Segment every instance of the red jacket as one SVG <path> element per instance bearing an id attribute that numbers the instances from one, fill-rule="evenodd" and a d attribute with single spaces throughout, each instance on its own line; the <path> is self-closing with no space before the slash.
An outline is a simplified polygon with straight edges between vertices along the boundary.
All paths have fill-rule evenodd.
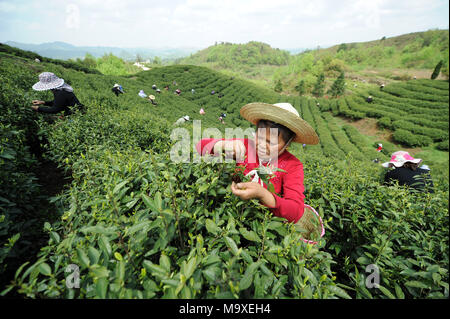
<path id="1" fill-rule="evenodd" d="M 276 206 L 273 208 L 269 208 L 275 216 L 286 218 L 290 222 L 296 222 L 302 217 L 304 210 L 304 188 L 303 181 L 304 177 L 303 170 L 303 164 L 293 155 L 285 150 L 278 158 L 277 163 L 271 163 L 287 172 L 275 171 L 275 176 L 269 180 L 273 185 L 276 193 L 280 194 L 282 197 L 272 193 L 276 201 Z M 240 140 L 244 143 L 246 150 L 246 159 L 241 163 L 236 165 L 245 167 L 244 175 L 259 166 L 259 161 L 255 146 L 254 140 L 236 138 L 231 140 Z M 214 145 L 217 141 L 225 139 L 218 139 L 209 138 L 200 140 L 196 146 L 198 153 L 202 155 L 209 154 L 213 154 Z M 267 190 L 267 184 L 263 185 Z"/>

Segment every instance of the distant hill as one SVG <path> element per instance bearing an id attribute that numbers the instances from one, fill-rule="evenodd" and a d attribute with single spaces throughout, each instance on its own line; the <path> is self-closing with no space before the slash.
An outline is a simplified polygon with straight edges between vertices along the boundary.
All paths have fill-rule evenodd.
<path id="1" fill-rule="evenodd" d="M 379 82 L 383 79 L 399 80 L 412 78 L 412 74 L 416 74 L 420 77 L 428 78 L 435 66 L 441 60 L 445 60 L 441 72 L 443 78 L 448 77 L 449 37 L 449 30 L 430 30 L 422 32 L 416 32 L 388 38 L 384 37 L 366 42 L 340 43 L 326 48 L 280 50 L 260 42 L 251 42 L 244 44 L 220 43 L 200 51 L 187 58 L 177 60 L 178 63 L 205 66 L 222 72 L 226 74 L 239 76 L 273 89 L 278 80 L 282 81 L 283 92 L 289 94 L 297 94 L 295 88 L 301 79 L 305 80 L 306 94 L 310 93 L 317 77 L 321 72 L 325 73 L 327 87 L 331 84 L 338 75 L 340 70 L 344 70 L 348 76 L 354 79 Z"/>
<path id="2" fill-rule="evenodd" d="M 39 44 L 28 44 L 11 41 L 7 41 L 5 44 L 24 50 L 35 52 L 42 56 L 55 59 L 61 59 L 65 60 L 70 59 L 83 58 L 88 53 L 97 58 L 110 53 L 125 60 L 135 60 L 138 54 L 143 60 L 154 58 L 156 55 L 162 59 L 174 59 L 186 56 L 191 53 L 197 50 L 194 48 L 163 48 L 159 49 L 145 48 L 131 48 L 83 46 L 75 46 L 71 44 L 59 41 Z"/>
<path id="3" fill-rule="evenodd" d="M 199 64 L 212 62 L 213 63 L 218 63 L 219 66 L 225 67 L 234 67 L 242 64 L 254 66 L 255 65 L 274 65 L 279 66 L 288 64 L 290 55 L 288 51 L 273 48 L 269 45 L 261 42 L 252 41 L 245 44 L 222 43 L 211 46 L 194 54 L 187 58 L 179 60 L 181 64 Z"/>

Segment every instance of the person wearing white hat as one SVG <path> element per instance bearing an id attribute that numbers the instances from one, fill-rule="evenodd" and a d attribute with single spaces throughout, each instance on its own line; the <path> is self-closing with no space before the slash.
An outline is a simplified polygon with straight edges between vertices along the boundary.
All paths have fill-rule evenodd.
<path id="1" fill-rule="evenodd" d="M 34 111 L 53 114 L 62 112 L 66 115 L 73 114 L 69 107 L 77 105 L 79 109 L 83 112 L 85 111 L 85 107 L 78 99 L 75 95 L 71 86 L 65 83 L 64 79 L 57 77 L 54 73 L 48 72 L 44 72 L 39 75 L 39 82 L 35 83 L 31 88 L 37 91 L 42 91 L 51 90 L 54 96 L 54 101 L 49 101 L 33 100 L 31 106 Z"/>
<path id="2" fill-rule="evenodd" d="M 177 120 L 174 124 L 175 126 L 183 124 L 188 121 L 190 121 L 190 117 L 187 115 L 186 115 L 182 117 Z"/>
<path id="3" fill-rule="evenodd" d="M 428 169 L 423 168 L 418 166 L 422 161 L 422 159 L 414 158 L 406 151 L 398 151 L 393 153 L 392 153 L 390 161 L 382 164 L 383 167 L 390 168 L 395 168 L 386 172 L 384 180 L 385 184 L 397 183 L 401 186 L 407 186 L 419 190 L 426 190 L 432 194 L 434 186 Z"/>
<path id="4" fill-rule="evenodd" d="M 299 116 L 298 111 L 289 103 L 268 104 L 264 103 L 251 103 L 241 107 L 240 114 L 258 128 L 254 139 L 202 139 L 196 146 L 197 151 L 202 155 L 209 154 L 217 156 L 224 152 L 226 157 L 236 159 L 237 165 L 241 167 L 244 175 L 252 178 L 252 182 L 232 182 L 231 187 L 233 194 L 244 200 L 253 199 L 258 199 L 261 204 L 269 208 L 275 216 L 282 217 L 291 222 L 297 223 L 306 211 L 304 202 L 303 165 L 296 157 L 286 150 L 291 142 L 303 144 L 318 144 L 319 139 L 313 128 Z M 268 190 L 269 186 L 264 183 L 258 174 L 268 174 L 273 191 Z"/>
<path id="5" fill-rule="evenodd" d="M 124 92 L 122 86 L 116 83 L 115 83 L 112 89 L 112 91 L 117 95 L 115 96 L 119 96 L 119 94 L 123 94 Z"/>

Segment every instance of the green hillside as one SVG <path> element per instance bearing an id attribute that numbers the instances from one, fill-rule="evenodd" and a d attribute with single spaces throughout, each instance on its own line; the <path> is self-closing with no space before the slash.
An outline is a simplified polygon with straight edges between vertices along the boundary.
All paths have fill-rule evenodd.
<path id="1" fill-rule="evenodd" d="M 188 65 L 161 67 L 129 76 L 105 75 L 55 61 L 36 62 L 27 52 L 0 52 L 0 266 L 0 294 L 7 297 L 30 298 L 304 298 L 448 298 L 448 189 L 448 159 L 445 165 L 428 162 L 434 182 L 434 193 L 412 192 L 402 187 L 383 185 L 384 168 L 371 161 L 376 157 L 383 161 L 402 146 L 386 143 L 385 153 L 377 153 L 372 141 L 350 124 L 344 125 L 335 115 L 363 114 L 373 116 L 360 100 L 372 86 L 354 88 L 353 103 L 345 97 L 330 99 L 280 95 L 270 89 L 203 67 Z M 188 115 L 194 120 L 201 120 L 202 129 L 215 128 L 222 132 L 227 127 L 249 127 L 238 112 L 245 103 L 256 102 L 290 102 L 319 135 L 320 143 L 314 146 L 293 145 L 290 150 L 304 165 L 305 202 L 315 208 L 323 219 L 326 232 L 316 245 L 303 243 L 301 233 L 255 201 L 242 201 L 231 193 L 229 187 L 236 163 L 194 162 L 192 124 L 182 125 L 184 137 L 190 142 L 188 162 L 176 162 L 170 156 L 178 141 L 173 124 L 180 116 Z M 433 155 L 449 153 L 436 148 L 449 134 L 443 127 L 448 118 L 442 113 L 448 105 L 448 81 L 420 81 L 387 86 L 383 92 L 373 92 L 375 109 L 382 110 L 390 129 L 409 130 L 410 134 L 428 136 Z M 72 85 L 76 95 L 88 109 L 63 118 L 32 112 L 29 106 L 33 99 L 51 99 L 51 92 L 34 92 L 31 88 L 42 71 L 52 71 Z M 378 266 L 381 279 L 379 288 L 368 288 L 365 283 L 368 265 Z M 139 89 L 156 96 L 157 106 L 138 96 Z M 117 97 L 110 91 L 115 82 L 124 86 L 125 94 Z M 402 121 L 386 105 L 392 102 L 392 107 L 402 111 Z M 224 126 L 216 119 L 222 111 L 227 113 Z M 73 271 L 79 271 L 79 282 L 74 281 Z M 151 88 L 154 83 L 162 92 L 158 94 Z M 206 115 L 197 113 L 202 106 Z M 181 89 L 181 95 L 174 94 L 175 89 Z"/>
<path id="2" fill-rule="evenodd" d="M 239 76 L 270 88 L 274 88 L 277 81 L 281 79 L 283 91 L 288 94 L 297 94 L 295 87 L 300 80 L 304 80 L 306 85 L 306 95 L 310 94 L 317 76 L 321 73 L 325 73 L 327 89 L 343 69 L 347 77 L 358 83 L 366 81 L 375 83 L 416 78 L 429 78 L 435 66 L 440 60 L 444 60 L 441 79 L 448 78 L 449 42 L 449 30 L 429 30 L 424 32 L 418 32 L 365 42 L 346 43 L 338 44 L 329 48 L 305 51 L 296 55 L 292 55 L 285 51 L 272 48 L 267 44 L 255 42 L 250 42 L 246 44 L 219 44 L 200 51 L 185 59 L 181 59 L 178 63 L 206 66 L 223 72 L 229 75 Z"/>

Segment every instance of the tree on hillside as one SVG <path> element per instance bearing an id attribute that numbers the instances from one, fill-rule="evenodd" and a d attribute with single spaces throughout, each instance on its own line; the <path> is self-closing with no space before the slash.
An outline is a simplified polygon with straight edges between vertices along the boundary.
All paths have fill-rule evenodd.
<path id="1" fill-rule="evenodd" d="M 96 58 L 92 55 L 88 53 L 86 53 L 86 54 L 83 60 L 82 59 L 82 64 L 89 68 L 93 68 L 93 69 L 97 67 L 97 63 Z"/>
<path id="2" fill-rule="evenodd" d="M 282 92 L 283 88 L 282 85 L 281 80 L 278 80 L 275 86 L 274 90 L 279 93 Z"/>
<path id="3" fill-rule="evenodd" d="M 306 93 L 305 82 L 303 79 L 302 80 L 301 79 L 299 83 L 295 88 L 295 89 L 299 94 L 299 96 L 301 96 Z"/>
<path id="4" fill-rule="evenodd" d="M 437 78 L 440 72 L 441 68 L 443 64 L 443 60 L 440 60 L 438 64 L 436 66 L 431 76 L 432 81 L 433 80 Z"/>
<path id="5" fill-rule="evenodd" d="M 338 52 L 347 50 L 348 48 L 346 43 L 343 43 L 338 47 L 337 52 Z"/>
<path id="6" fill-rule="evenodd" d="M 345 91 L 345 76 L 343 71 L 342 70 L 339 76 L 335 81 L 331 87 L 328 91 L 328 93 L 332 95 L 333 97 L 342 96 Z"/>
<path id="7" fill-rule="evenodd" d="M 159 65 L 163 64 L 162 63 L 161 57 L 160 59 L 158 56 L 155 56 L 152 62 L 152 64 Z"/>
<path id="8" fill-rule="evenodd" d="M 325 83 L 324 84 L 325 76 L 323 72 L 318 76 L 318 77 L 312 92 L 315 97 L 322 97 L 324 93 Z"/>

